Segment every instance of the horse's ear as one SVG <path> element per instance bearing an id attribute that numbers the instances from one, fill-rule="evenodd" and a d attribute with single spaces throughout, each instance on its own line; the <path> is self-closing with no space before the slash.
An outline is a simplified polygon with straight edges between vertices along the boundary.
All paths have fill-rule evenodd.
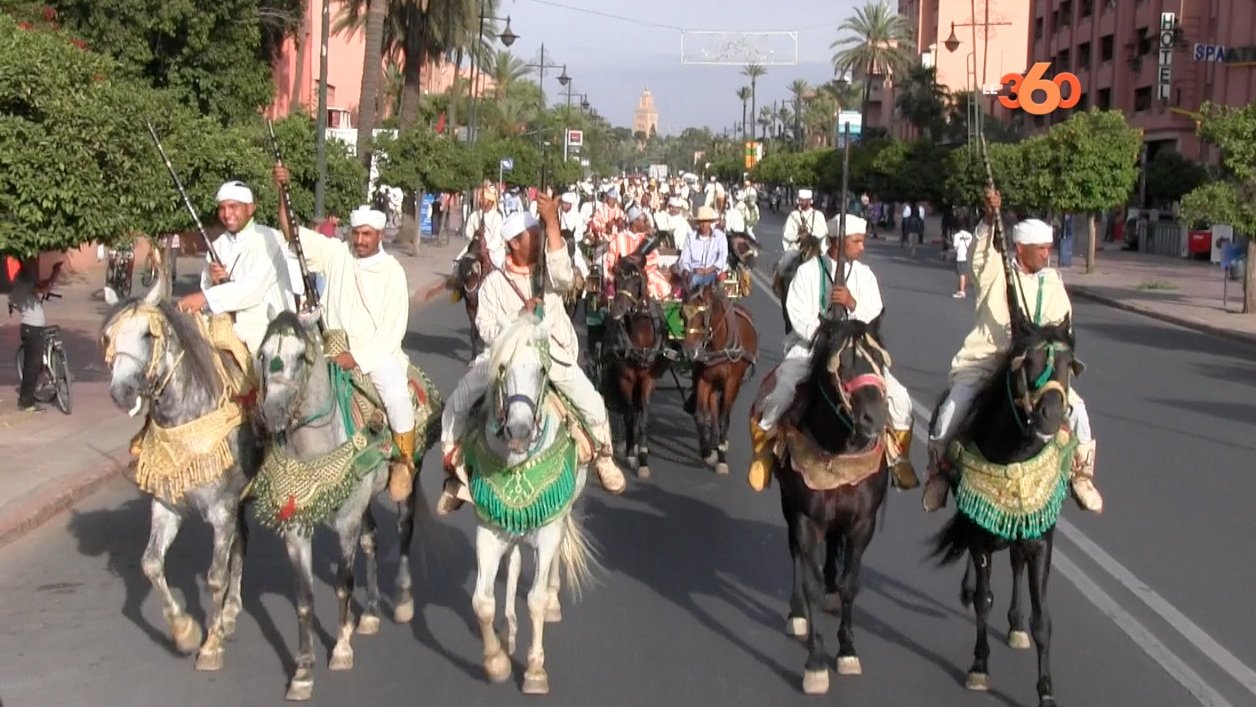
<path id="1" fill-rule="evenodd" d="M 267 317 L 268 321 L 272 321 L 278 316 L 278 312 L 275 308 L 273 304 L 269 303 L 267 305 Z"/>
<path id="2" fill-rule="evenodd" d="M 105 285 L 103 292 L 104 300 L 108 305 L 113 306 L 119 303 L 120 299 L 118 294 L 111 286 Z"/>
<path id="3" fill-rule="evenodd" d="M 880 341 L 880 330 L 884 314 L 884 310 L 879 314 L 867 325 L 867 332 Z"/>
<path id="4" fill-rule="evenodd" d="M 298 313 L 298 320 L 305 329 L 310 330 L 314 330 L 321 316 L 321 308 L 312 308 L 314 309 L 305 310 Z"/>
<path id="5" fill-rule="evenodd" d="M 1070 368 L 1072 372 L 1072 376 L 1075 378 L 1079 378 L 1086 369 L 1086 365 L 1080 359 L 1074 358 L 1070 362 Z"/>
<path id="6" fill-rule="evenodd" d="M 1075 338 L 1071 320 L 1071 311 L 1065 317 L 1062 324 L 1062 330 L 1070 346 L 1070 347 L 1075 346 Z"/>

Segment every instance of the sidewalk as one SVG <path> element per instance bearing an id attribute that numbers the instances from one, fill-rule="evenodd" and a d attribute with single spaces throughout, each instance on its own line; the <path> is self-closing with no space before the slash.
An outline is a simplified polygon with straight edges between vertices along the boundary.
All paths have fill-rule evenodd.
<path id="1" fill-rule="evenodd" d="M 55 289 L 63 298 L 44 304 L 49 321 L 61 326 L 74 379 L 72 415 L 64 415 L 51 404 L 42 415 L 16 412 L 16 373 L 11 363 L 0 360 L 0 453 L 6 461 L 0 468 L 0 546 L 8 544 L 103 485 L 133 462 L 126 447 L 141 423 L 116 408 L 108 395 L 108 374 L 97 342 L 99 327 L 108 308 L 101 293 L 104 271 L 103 266 L 70 275 Z M 416 308 L 443 294 L 444 277 L 451 269 L 450 262 L 466 241 L 455 237 L 448 245 L 438 246 L 425 238 L 418 257 L 409 256 L 404 248 L 393 251 L 405 270 L 411 293 L 411 307 Z M 176 295 L 194 289 L 203 260 L 184 256 L 179 259 Z M 17 317 L 0 321 L 0 350 L 11 362 L 20 338 Z M 134 294 L 142 294 L 137 267 Z"/>
<path id="2" fill-rule="evenodd" d="M 1085 274 L 1085 258 L 1074 256 L 1070 267 L 1060 269 L 1071 296 L 1092 300 L 1189 328 L 1245 342 L 1256 342 L 1256 314 L 1242 315 L 1243 284 L 1241 280 L 1224 283 L 1221 266 L 1203 262 L 1117 250 L 1097 251 L 1095 273 Z M 1228 292 L 1228 304 L 1223 306 L 1223 286 Z"/>

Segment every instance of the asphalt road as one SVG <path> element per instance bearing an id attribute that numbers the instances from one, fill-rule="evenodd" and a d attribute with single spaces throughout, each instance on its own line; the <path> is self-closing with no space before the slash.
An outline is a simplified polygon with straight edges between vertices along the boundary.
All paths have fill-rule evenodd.
<path id="1" fill-rule="evenodd" d="M 1068 504 L 1060 526 L 1049 602 L 1054 621 L 1053 670 L 1060 704 L 1117 705 L 1256 704 L 1256 650 L 1247 639 L 1256 629 L 1247 595 L 1256 577 L 1245 542 L 1256 533 L 1256 517 L 1247 509 L 1256 487 L 1247 463 L 1254 449 L 1256 380 L 1249 347 L 1076 300 L 1080 355 L 1090 367 L 1080 382 L 1099 441 L 1097 479 L 1108 506 L 1099 518 Z M 658 395 L 652 429 L 652 478 L 612 499 L 591 483 L 582 503 L 607 571 L 579 603 L 566 602 L 563 622 L 545 631 L 551 702 L 557 705 L 813 704 L 799 690 L 805 649 L 783 633 L 791 566 L 775 488 L 757 495 L 744 483 L 746 411 L 757 382 L 782 354 L 774 343 L 738 403 L 729 477 L 717 477 L 697 459 L 695 429 L 670 381 Z M 148 527 L 147 503 L 120 480 L 0 553 L 0 696 L 4 705 L 267 705 L 282 701 L 296 639 L 291 576 L 280 542 L 263 528 L 253 533 L 244 581 L 245 611 L 220 673 L 200 673 L 169 649 L 159 603 L 138 566 Z M 997 560 L 990 696 L 968 694 L 962 686 L 974 643 L 973 619 L 957 600 L 961 567 L 936 568 L 927 558 L 927 539 L 951 513 L 923 514 L 917 492 L 891 493 L 887 516 L 866 557 L 855 631 L 865 675 L 833 678 L 829 699 L 848 705 L 1035 704 L 1036 660 L 1002 645 L 1008 584 L 1005 554 Z M 480 668 L 481 647 L 469 602 L 474 569 L 470 511 L 434 525 L 424 561 L 415 568 L 417 615 L 408 627 L 385 621 L 378 636 L 355 637 L 356 668 L 345 674 L 324 669 L 335 626 L 333 541 L 321 531 L 315 541 L 317 619 L 315 704 L 509 705 L 525 701 L 518 689 L 528 632 L 523 628 L 513 683 L 488 684 Z M 881 281 L 887 312 L 884 329 L 898 374 L 918 402 L 932 404 L 944 385 L 946 369 L 971 320 L 971 300 L 951 300 L 953 270 L 929 249 L 910 259 L 896 244 L 873 243 L 867 257 Z M 445 391 L 452 390 L 469 354 L 463 310 L 440 302 L 414 315 L 405 346 Z M 170 553 L 169 580 L 202 617 L 210 535 L 205 525 L 190 521 Z M 779 308 L 757 284 L 749 302 L 763 342 L 783 339 Z M 395 573 L 396 535 L 383 527 L 381 581 L 387 596 Z M 439 491 L 439 461 L 430 454 L 421 480 L 431 499 Z M 779 241 L 779 218 L 768 216 L 759 236 L 768 245 Z M 835 650 L 836 618 L 824 618 L 829 650 Z M 924 448 L 918 441 L 912 455 L 923 472 Z"/>

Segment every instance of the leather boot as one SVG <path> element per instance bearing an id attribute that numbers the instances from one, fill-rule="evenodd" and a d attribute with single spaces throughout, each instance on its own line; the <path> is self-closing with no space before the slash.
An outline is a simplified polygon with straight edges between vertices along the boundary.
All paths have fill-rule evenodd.
<path id="1" fill-rule="evenodd" d="M 406 502 L 409 498 L 413 489 L 413 483 L 415 472 L 414 452 L 415 442 L 415 430 L 411 429 L 405 432 L 393 434 L 393 439 L 399 458 L 391 463 L 388 487 L 390 496 L 394 502 L 401 503 Z"/>
<path id="2" fill-rule="evenodd" d="M 1075 454 L 1071 481 L 1073 494 L 1079 506 L 1085 510 L 1101 513 L 1103 509 L 1103 499 L 1093 482 L 1095 464 L 1096 442 L 1092 440 L 1088 442 L 1080 443 Z"/>
<path id="3" fill-rule="evenodd" d="M 603 488 L 609 493 L 616 495 L 622 494 L 626 487 L 626 479 L 614 459 L 612 450 L 608 447 L 601 451 L 594 461 L 594 469 Z"/>
<path id="4" fill-rule="evenodd" d="M 929 475 L 922 494 L 922 504 L 925 511 L 929 513 L 945 506 L 949 489 L 949 480 L 943 468 L 944 461 L 940 452 L 931 443 L 930 453 Z"/>
<path id="5" fill-rule="evenodd" d="M 892 430 L 891 434 L 898 449 L 898 454 L 892 460 L 891 474 L 896 487 L 902 490 L 910 490 L 919 486 L 919 480 L 910 458 L 910 452 L 913 433 L 911 429 L 904 430 Z"/>
<path id="6" fill-rule="evenodd" d="M 436 503 L 436 515 L 446 515 L 455 511 L 462 507 L 465 498 L 470 498 L 469 492 L 457 476 L 455 470 L 462 461 L 461 449 L 459 445 L 453 445 L 445 450 L 443 464 L 447 477 L 444 482 L 441 494 Z"/>
<path id="7" fill-rule="evenodd" d="M 757 492 L 763 491 L 771 485 L 772 469 L 775 463 L 775 456 L 772 449 L 774 434 L 761 428 L 757 418 L 753 415 L 750 422 L 750 433 L 753 457 L 748 472 L 748 483 Z"/>

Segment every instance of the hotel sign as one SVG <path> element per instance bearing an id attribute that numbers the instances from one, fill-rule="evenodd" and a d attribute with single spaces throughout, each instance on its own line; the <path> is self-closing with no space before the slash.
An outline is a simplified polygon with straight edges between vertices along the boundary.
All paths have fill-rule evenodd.
<path id="1" fill-rule="evenodd" d="M 1158 73 L 1157 83 L 1158 87 L 1158 96 L 1161 101 L 1168 101 L 1171 95 L 1172 73 L 1172 58 L 1176 36 L 1175 14 L 1170 12 L 1163 12 L 1160 18 Z"/>

